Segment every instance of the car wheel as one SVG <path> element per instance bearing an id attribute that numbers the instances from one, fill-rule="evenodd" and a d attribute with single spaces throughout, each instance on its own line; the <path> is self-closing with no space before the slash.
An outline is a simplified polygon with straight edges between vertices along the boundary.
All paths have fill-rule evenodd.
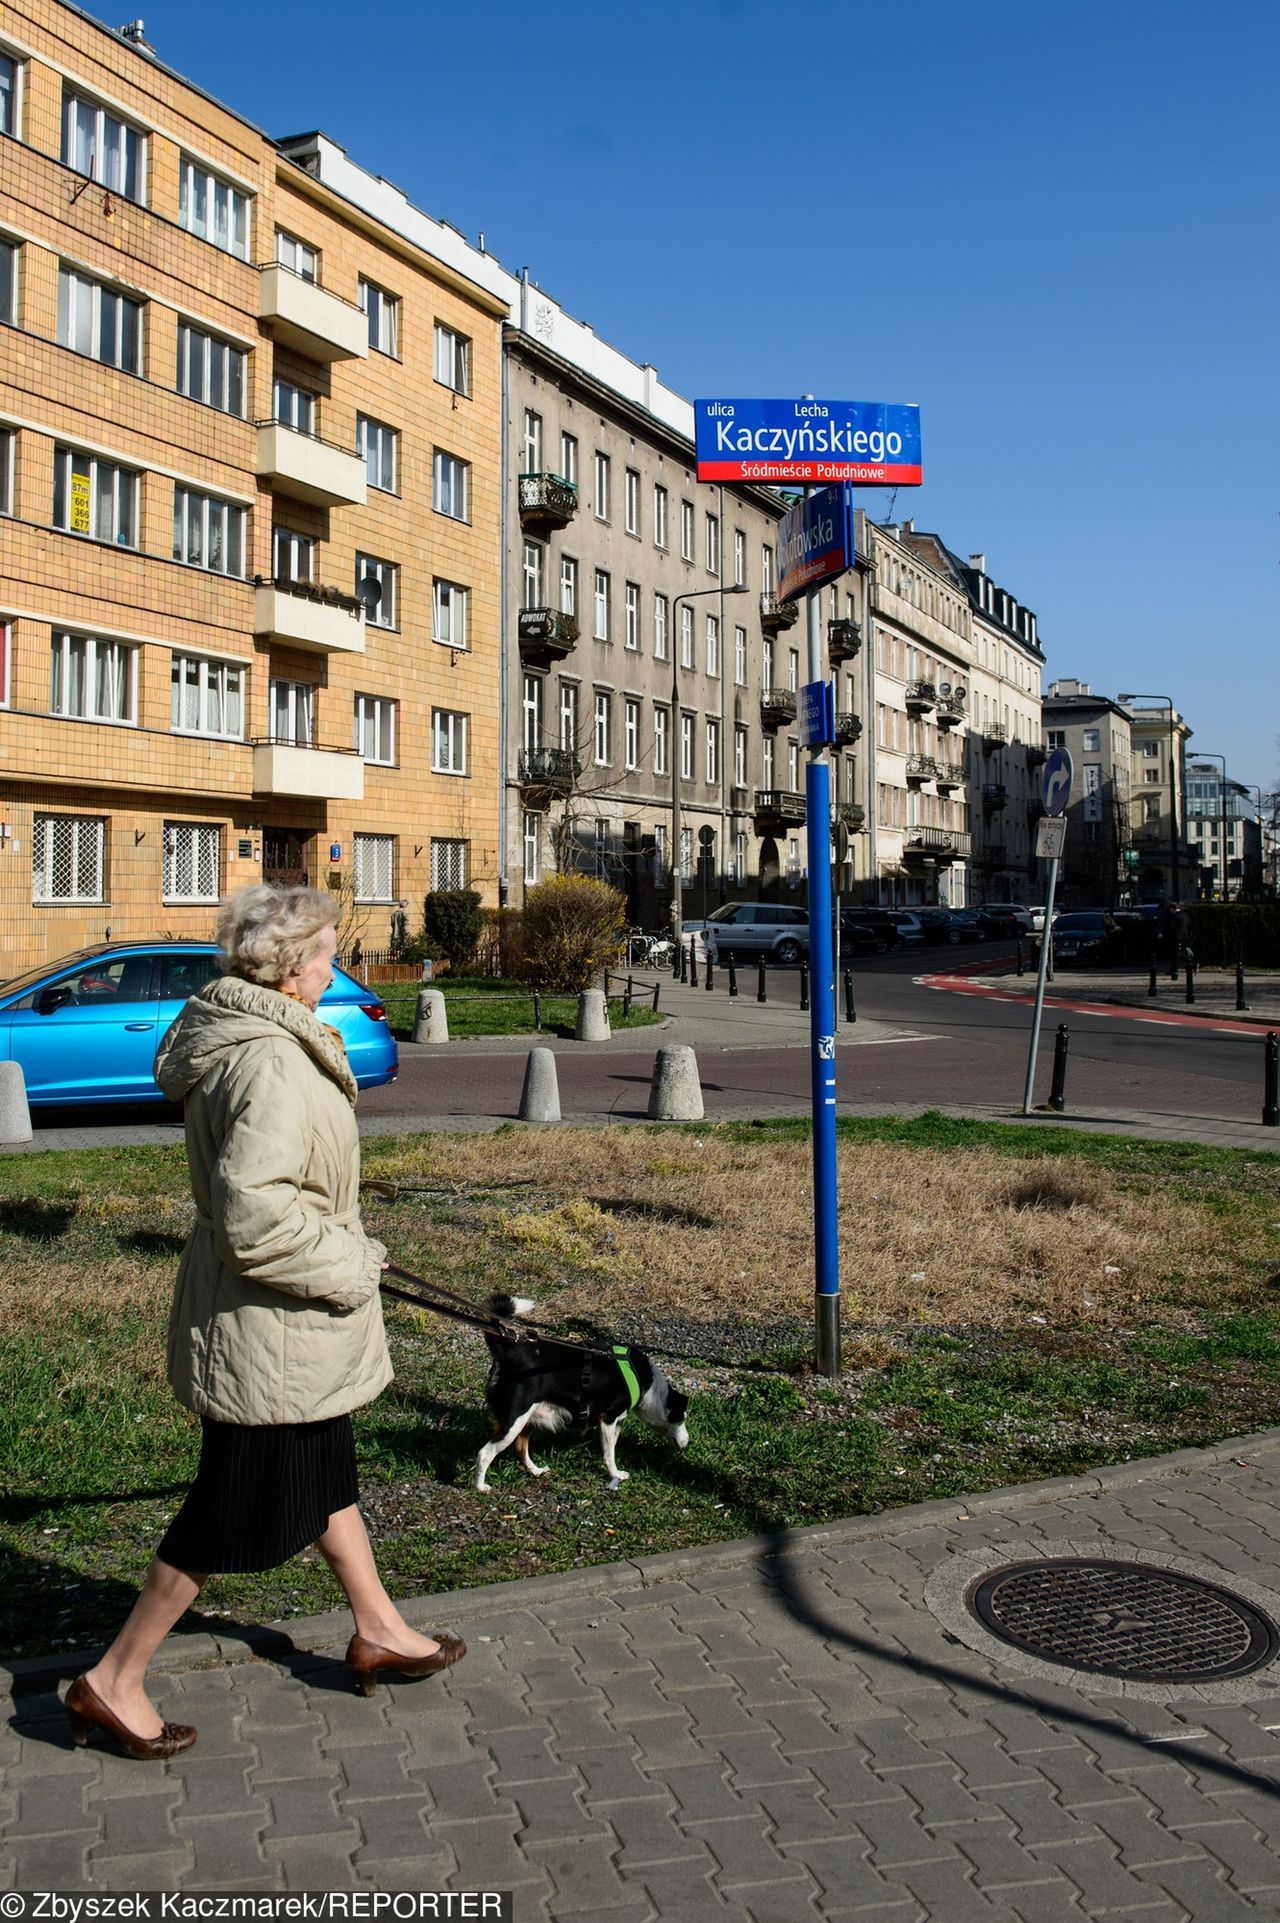
<path id="1" fill-rule="evenodd" d="M 873 943 L 873 952 L 878 955 L 882 955 L 886 953 L 888 948 L 888 943 L 886 939 L 882 937 L 877 937 Z"/>
<path id="2" fill-rule="evenodd" d="M 775 956 L 778 962 L 785 964 L 793 964 L 801 960 L 802 950 L 799 943 L 791 938 L 786 938 L 778 943 L 775 952 Z"/>

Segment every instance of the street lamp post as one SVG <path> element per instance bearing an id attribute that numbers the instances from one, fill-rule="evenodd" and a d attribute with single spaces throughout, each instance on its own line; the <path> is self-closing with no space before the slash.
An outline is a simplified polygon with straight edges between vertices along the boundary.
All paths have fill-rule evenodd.
<path id="1" fill-rule="evenodd" d="M 682 903 L 681 820 L 680 765 L 681 735 L 679 701 L 679 626 L 678 611 L 682 603 L 708 595 L 721 596 L 749 592 L 745 584 L 738 583 L 691 591 L 674 596 L 669 639 L 672 659 L 672 682 L 669 750 L 671 762 L 671 809 L 672 939 L 678 957 L 682 936 Z M 724 638 L 722 634 L 720 640 L 722 673 Z"/>
<path id="2" fill-rule="evenodd" d="M 1171 907 L 1176 908 L 1178 904 L 1178 862 L 1176 794 L 1176 711 L 1172 697 L 1161 694 L 1120 694 L 1117 700 L 1126 705 L 1139 700 L 1157 702 L 1169 708 L 1170 854 L 1171 863 L 1169 900 Z"/>
<path id="3" fill-rule="evenodd" d="M 1222 899 L 1226 901 L 1228 894 L 1228 872 L 1226 842 L 1227 812 L 1227 773 L 1225 756 L 1201 749 L 1196 751 L 1196 759 L 1217 761 L 1221 766 L 1221 782 L 1218 801 L 1218 825 L 1220 840 L 1220 867 Z"/>

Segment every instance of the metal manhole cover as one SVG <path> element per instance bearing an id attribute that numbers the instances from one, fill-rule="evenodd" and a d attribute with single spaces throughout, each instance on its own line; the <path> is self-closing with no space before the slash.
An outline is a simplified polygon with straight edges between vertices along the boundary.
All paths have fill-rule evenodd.
<path id="1" fill-rule="evenodd" d="M 1149 1682 L 1204 1682 L 1244 1675 L 1267 1664 L 1280 1649 L 1280 1630 L 1263 1612 L 1225 1589 L 1163 1568 L 1099 1559 L 1046 1559 L 1010 1564 L 987 1575 L 968 1596 L 969 1610 L 1002 1641 L 1042 1660 L 1098 1674 Z"/>

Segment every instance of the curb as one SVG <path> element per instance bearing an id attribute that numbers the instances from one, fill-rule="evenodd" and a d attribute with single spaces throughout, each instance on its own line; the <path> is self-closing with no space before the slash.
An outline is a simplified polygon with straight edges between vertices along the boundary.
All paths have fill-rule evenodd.
<path id="1" fill-rule="evenodd" d="M 908 1534 L 971 1519 L 984 1512 L 1014 1511 L 1156 1480 L 1185 1475 L 1280 1448 L 1279 1428 L 1154 1457 L 1131 1459 L 1081 1474 L 927 1502 L 856 1517 L 552 1574 L 485 1585 L 440 1595 L 407 1598 L 404 1614 L 416 1625 L 500 1608 L 508 1613 L 563 1598 L 610 1597 L 683 1577 L 692 1568 L 719 1568 L 821 1553 L 825 1547 Z M 345 1606 L 315 1617 L 244 1627 L 223 1635 L 207 1631 L 168 1637 L 151 1665 L 163 1671 L 223 1666 L 295 1655 L 306 1661 L 312 1652 L 343 1646 L 350 1635 L 350 1618 Z M 0 1667 L 0 1701 L 51 1686 L 91 1666 L 99 1647 L 72 1653 L 21 1658 Z"/>

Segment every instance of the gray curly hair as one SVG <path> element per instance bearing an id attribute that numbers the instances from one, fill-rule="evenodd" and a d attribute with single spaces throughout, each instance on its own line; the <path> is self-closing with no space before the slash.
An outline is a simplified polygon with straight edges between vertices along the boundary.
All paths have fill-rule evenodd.
<path id="1" fill-rule="evenodd" d="M 235 892 L 223 903 L 214 935 L 224 955 L 227 973 L 271 988 L 280 985 L 313 955 L 321 931 L 337 922 L 339 907 L 332 897 L 320 890 L 304 886 L 284 887 L 261 883 Z"/>

